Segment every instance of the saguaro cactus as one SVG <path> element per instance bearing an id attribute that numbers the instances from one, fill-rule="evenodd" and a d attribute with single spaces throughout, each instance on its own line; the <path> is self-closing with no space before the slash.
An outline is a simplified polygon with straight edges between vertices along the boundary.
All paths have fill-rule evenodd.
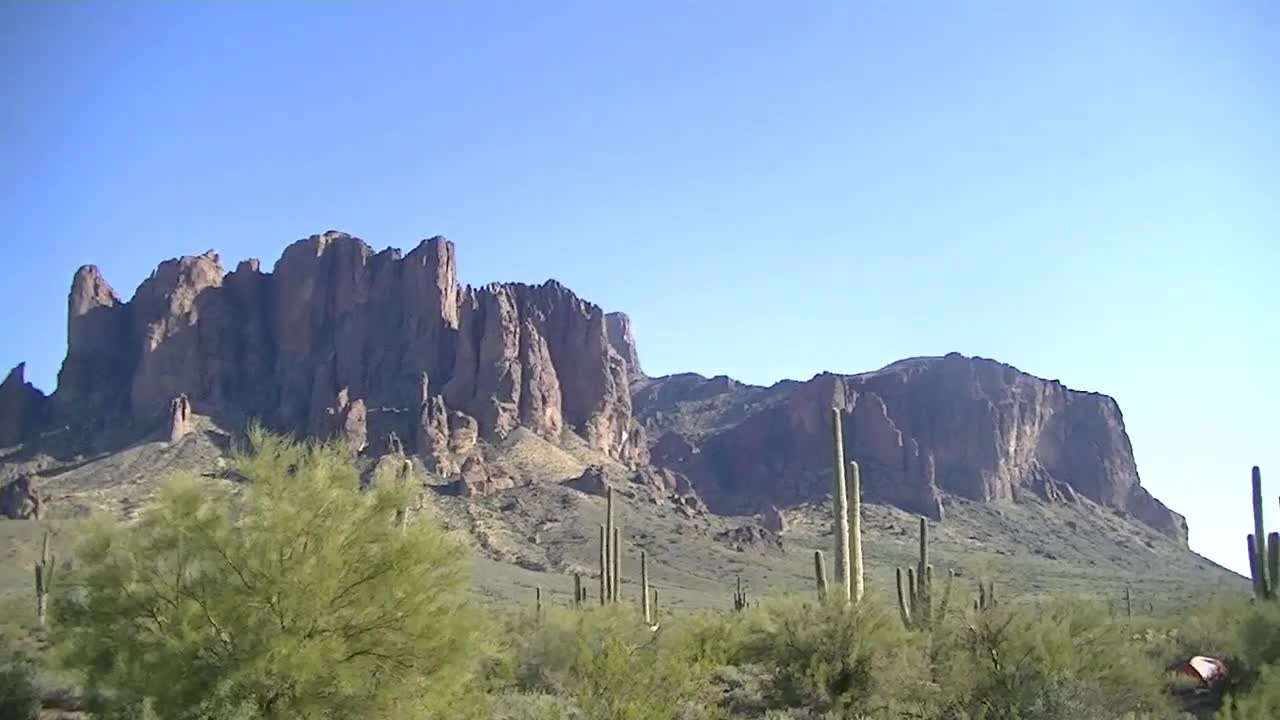
<path id="1" fill-rule="evenodd" d="M 584 599 L 584 589 L 582 585 L 582 581 L 581 574 L 575 571 L 574 576 L 574 587 L 573 606 L 576 608 L 581 606 Z"/>
<path id="2" fill-rule="evenodd" d="M 833 439 L 833 526 L 835 538 L 834 570 L 841 597 L 848 601 L 852 598 L 850 575 L 849 509 L 846 485 L 841 414 L 839 408 L 833 407 L 831 411 Z"/>
<path id="3" fill-rule="evenodd" d="M 929 630 L 934 626 L 935 620 L 940 622 L 944 619 L 948 609 L 951 589 L 954 578 L 954 571 L 949 571 L 936 618 L 934 614 L 933 601 L 933 567 L 928 561 L 928 527 L 926 518 L 920 517 L 919 560 L 916 568 L 905 568 L 906 583 L 902 567 L 896 570 L 897 596 L 900 613 L 904 624 L 908 629 Z"/>
<path id="4" fill-rule="evenodd" d="M 621 529 L 616 526 L 613 529 L 613 537 L 611 545 L 612 557 L 612 602 L 619 602 L 621 598 Z"/>
<path id="5" fill-rule="evenodd" d="M 1131 587 L 1126 583 L 1124 595 L 1126 614 L 1126 618 L 1132 618 L 1133 613 Z"/>
<path id="6" fill-rule="evenodd" d="M 642 550 L 640 554 L 641 581 L 642 587 L 642 613 L 646 624 L 652 624 L 649 581 L 647 566 L 647 556 L 646 552 Z"/>
<path id="7" fill-rule="evenodd" d="M 861 602 L 864 595 L 864 578 L 861 530 L 861 489 L 860 470 L 857 462 L 850 460 L 848 464 L 849 496 L 848 500 L 849 508 L 850 542 L 852 583 L 852 598 L 855 603 Z"/>
<path id="8" fill-rule="evenodd" d="M 615 576 L 616 548 L 614 544 L 615 533 L 614 520 L 614 492 L 611 486 L 606 489 L 606 516 L 603 551 L 606 559 L 603 571 L 606 575 L 606 602 L 613 602 L 616 598 Z"/>
<path id="9" fill-rule="evenodd" d="M 1252 469 L 1252 496 L 1255 532 L 1247 537 L 1250 569 L 1253 581 L 1255 595 L 1260 599 L 1277 599 L 1277 586 L 1280 582 L 1280 533 L 1265 533 L 1261 475 L 1260 468 L 1255 465 Z"/>
<path id="10" fill-rule="evenodd" d="M 733 602 L 734 610 L 739 612 L 745 609 L 748 602 L 746 593 L 743 588 L 741 577 L 737 575 L 736 584 L 736 589 L 733 598 Z"/>
<path id="11" fill-rule="evenodd" d="M 651 610 L 651 625 L 656 625 L 659 611 L 658 590 L 654 588 L 651 592 L 652 593 Z"/>
<path id="12" fill-rule="evenodd" d="M 51 584 L 56 563 L 56 558 L 49 553 L 49 542 L 50 532 L 46 530 L 43 536 L 40 559 L 34 563 L 34 572 L 37 620 L 42 627 L 46 624 L 49 589 Z"/>
<path id="13" fill-rule="evenodd" d="M 608 601 L 609 597 L 609 578 L 611 573 L 608 544 L 608 534 L 606 525 L 599 525 L 599 537 L 600 603 L 603 607 Z"/>
<path id="14" fill-rule="evenodd" d="M 814 550 L 814 570 L 818 596 L 820 601 L 825 601 L 828 595 L 828 584 L 822 550 Z"/>
<path id="15" fill-rule="evenodd" d="M 978 612 L 984 612 L 996 606 L 996 597 L 994 591 L 994 580 L 989 581 L 985 586 L 979 578 L 978 584 L 979 598 L 974 603 L 974 610 Z"/>

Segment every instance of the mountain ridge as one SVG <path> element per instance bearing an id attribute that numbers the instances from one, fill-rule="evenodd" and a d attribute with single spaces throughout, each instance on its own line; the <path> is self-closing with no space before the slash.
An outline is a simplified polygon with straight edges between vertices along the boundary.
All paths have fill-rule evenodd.
<path id="1" fill-rule="evenodd" d="M 377 251 L 354 235 L 331 231 L 290 243 L 268 273 L 251 259 L 226 272 L 216 251 L 164 260 L 125 302 L 92 264 L 76 270 L 68 297 L 68 344 L 55 391 L 47 396 L 24 381 L 21 364 L 0 385 L 0 445 L 23 445 L 28 455 L 49 451 L 58 435 L 67 455 L 106 451 L 163 428 L 174 443 L 190 432 L 192 412 L 234 426 L 253 416 L 294 435 L 337 438 L 362 457 L 406 450 L 442 480 L 474 478 L 476 491 L 496 492 L 508 483 L 484 469 L 478 443 L 499 440 L 522 428 L 555 445 L 569 432 L 607 462 L 634 474 L 651 467 L 668 473 L 661 482 L 692 488 L 716 512 L 760 511 L 819 500 L 827 490 L 830 408 L 839 408 L 846 428 L 846 453 L 862 463 L 867 497 L 940 520 L 948 495 L 983 502 L 1017 501 L 1030 493 L 1043 501 L 1069 503 L 1081 495 L 1186 545 L 1186 521 L 1142 488 L 1118 402 L 1103 393 L 1074 390 L 991 359 L 953 354 L 906 358 L 872 371 L 850 374 L 819 372 L 808 380 L 782 379 L 767 387 L 693 373 L 646 377 L 628 317 L 579 298 L 560 282 L 465 285 L 457 280 L 454 243 L 435 235 L 405 254 L 395 247 Z"/>

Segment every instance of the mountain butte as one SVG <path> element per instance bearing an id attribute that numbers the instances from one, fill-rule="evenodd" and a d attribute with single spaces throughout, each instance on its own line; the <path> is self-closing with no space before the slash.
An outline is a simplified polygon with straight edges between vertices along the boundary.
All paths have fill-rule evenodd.
<path id="1" fill-rule="evenodd" d="M 483 448 L 522 432 L 597 457 L 597 466 L 697 498 L 688 505 L 716 513 L 763 512 L 822 500 L 829 495 L 832 406 L 842 411 L 847 455 L 862 466 L 865 499 L 942 519 L 945 497 L 982 501 L 1082 503 L 1082 498 L 1134 520 L 1186 546 L 1186 521 L 1142 488 L 1120 409 L 1108 395 L 1075 391 L 991 360 L 957 355 L 909 359 L 860 375 L 821 374 L 806 382 L 784 381 L 767 388 L 689 374 L 652 378 L 642 374 L 629 321 L 622 313 L 606 313 L 558 283 L 459 286 L 452 242 L 435 236 L 405 255 L 394 248 L 376 252 L 358 238 L 332 231 L 292 243 L 268 273 L 253 259 L 226 273 L 214 252 L 164 261 L 124 303 L 93 265 L 74 274 L 68 301 L 68 346 L 54 394 L 47 396 L 26 382 L 21 364 L 0 384 L 0 447 L 11 448 L 1 460 L 101 456 L 143 441 L 181 442 L 202 416 L 239 427 L 250 418 L 299 436 L 336 437 L 366 459 L 401 451 L 418 456 L 427 472 L 470 495 L 495 493 L 531 478 L 497 477 L 484 468 Z"/>

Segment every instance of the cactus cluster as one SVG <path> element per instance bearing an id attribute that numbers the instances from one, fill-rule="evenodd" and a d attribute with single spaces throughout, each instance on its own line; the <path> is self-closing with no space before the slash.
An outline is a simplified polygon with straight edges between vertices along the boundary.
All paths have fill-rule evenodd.
<path id="1" fill-rule="evenodd" d="M 896 568 L 897 598 L 901 617 L 904 624 L 908 629 L 919 630 L 928 630 L 945 619 L 948 610 L 954 571 L 948 571 L 948 576 L 936 614 L 933 604 L 933 566 L 929 564 L 928 545 L 928 526 L 926 517 L 919 517 L 919 558 L 916 568 Z"/>
<path id="2" fill-rule="evenodd" d="M 1250 570 L 1256 597 L 1261 600 L 1273 600 L 1277 598 L 1280 584 L 1280 533 L 1274 532 L 1267 534 L 1265 530 L 1263 500 L 1260 468 L 1255 465 L 1252 469 L 1252 496 L 1255 532 L 1247 537 Z"/>
<path id="3" fill-rule="evenodd" d="M 743 588 L 741 577 L 737 575 L 736 583 L 736 587 L 733 598 L 733 604 L 734 610 L 740 612 L 746 609 L 748 603 L 748 599 L 745 591 Z"/>
<path id="4" fill-rule="evenodd" d="M 978 582 L 978 599 L 974 601 L 974 610 L 977 612 L 984 612 L 992 609 L 997 605 L 996 596 L 994 590 L 994 580 L 989 581 L 985 586 L 980 579 Z"/>
<path id="5" fill-rule="evenodd" d="M 606 523 L 599 528 L 600 542 L 600 605 L 617 602 L 621 599 L 621 584 L 621 528 L 614 525 L 614 490 L 610 486 L 606 491 Z"/>
<path id="6" fill-rule="evenodd" d="M 860 602 L 864 594 L 864 578 L 861 536 L 861 485 L 859 468 L 855 460 L 845 463 L 841 414 L 839 408 L 833 407 L 831 411 L 833 440 L 833 486 L 832 490 L 833 524 L 835 538 L 834 561 L 836 580 L 840 596 L 846 603 Z M 820 597 L 825 599 L 829 592 L 821 552 L 816 552 L 815 557 L 815 576 Z"/>

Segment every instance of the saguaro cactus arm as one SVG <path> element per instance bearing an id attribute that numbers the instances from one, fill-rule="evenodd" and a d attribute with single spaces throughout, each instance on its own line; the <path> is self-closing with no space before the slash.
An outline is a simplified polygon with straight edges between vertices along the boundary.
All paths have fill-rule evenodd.
<path id="1" fill-rule="evenodd" d="M 895 569 L 897 593 L 897 599 L 901 617 L 905 627 L 912 628 L 913 624 L 911 598 L 911 592 L 908 588 L 904 586 L 903 568 L 900 567 Z"/>

